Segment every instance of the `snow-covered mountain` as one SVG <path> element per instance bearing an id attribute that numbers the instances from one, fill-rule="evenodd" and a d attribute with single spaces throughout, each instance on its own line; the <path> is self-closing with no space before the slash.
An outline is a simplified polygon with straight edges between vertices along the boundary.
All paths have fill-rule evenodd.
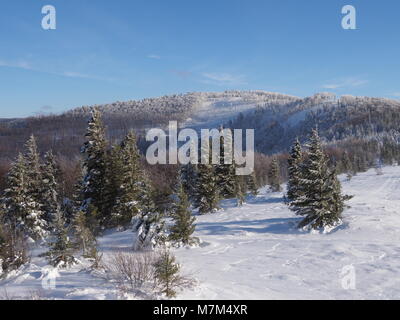
<path id="1" fill-rule="evenodd" d="M 345 96 L 339 97 L 329 93 L 319 93 L 309 97 L 301 98 L 282 94 L 263 91 L 228 91 L 215 93 L 205 92 L 181 94 L 141 100 L 137 101 L 117 102 L 109 104 L 79 107 L 60 115 L 35 117 L 16 121 L 0 122 L 0 144 L 4 150 L 0 150 L 3 157 L 12 158 L 21 141 L 25 141 L 33 132 L 40 143 L 51 143 L 56 152 L 70 156 L 72 150 L 79 150 L 89 114 L 92 107 L 98 107 L 102 112 L 111 140 L 118 140 L 132 127 L 140 133 L 145 129 L 152 127 L 164 127 L 171 121 L 178 121 L 181 127 L 208 128 L 223 125 L 233 128 L 255 129 L 257 151 L 268 154 L 287 151 L 296 136 L 305 141 L 312 128 L 318 127 L 322 138 L 330 145 L 345 144 L 350 140 L 375 141 L 387 140 L 397 145 L 400 141 L 400 101 L 378 98 Z"/>
<path id="2" fill-rule="evenodd" d="M 265 106 L 270 105 L 281 105 L 290 103 L 298 100 L 299 98 L 292 96 L 277 93 L 262 91 L 227 91 L 223 92 L 196 92 L 184 94 L 166 96 L 135 101 L 117 102 L 109 104 L 89 106 L 85 106 L 71 110 L 65 115 L 87 116 L 93 107 L 99 108 L 106 118 L 125 117 L 134 119 L 135 123 L 139 123 L 139 118 L 142 126 L 149 123 L 154 124 L 164 124 L 169 120 L 180 121 L 183 125 L 192 126 L 209 126 L 215 123 L 219 125 L 234 118 L 241 113 L 245 113 L 249 111 L 254 110 L 261 105 Z"/>
<path id="3" fill-rule="evenodd" d="M 382 176 L 371 170 L 355 177 L 349 182 L 342 177 L 344 192 L 355 196 L 349 203 L 351 208 L 345 210 L 343 225 L 325 234 L 303 232 L 294 228 L 298 220 L 283 202 L 282 193 L 270 193 L 264 188 L 257 197 L 249 197 L 243 207 L 237 208 L 231 200 L 222 201 L 222 210 L 212 214 L 197 217 L 197 236 L 203 241 L 199 247 L 174 249 L 174 253 L 183 267 L 183 273 L 196 279 L 196 286 L 179 292 L 177 299 L 395 299 L 400 299 L 400 255 L 399 240 L 400 218 L 398 210 L 400 203 L 400 166 L 384 168 Z M 0 298 L 67 299 L 106 299 L 129 298 L 140 299 L 144 297 L 121 296 L 117 283 L 110 281 L 101 272 L 88 269 L 89 264 L 83 257 L 79 265 L 67 270 L 57 270 L 47 265 L 45 259 L 37 256 L 44 248 L 35 248 L 30 264 L 13 273 L 0 282 Z M 112 232 L 99 239 L 99 248 L 105 261 L 116 252 L 130 252 L 132 245 L 132 231 Z M 45 281 L 51 276 L 54 282 Z"/>

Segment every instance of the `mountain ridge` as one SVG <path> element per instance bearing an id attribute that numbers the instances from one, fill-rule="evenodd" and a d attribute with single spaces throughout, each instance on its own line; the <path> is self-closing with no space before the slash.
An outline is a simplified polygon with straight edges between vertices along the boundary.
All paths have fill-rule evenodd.
<path id="1" fill-rule="evenodd" d="M 93 107 L 99 108 L 103 113 L 104 121 L 108 129 L 108 134 L 112 142 L 120 139 L 130 128 L 142 135 L 146 129 L 153 127 L 165 127 L 169 121 L 178 121 L 181 127 L 206 128 L 222 126 L 240 129 L 256 129 L 256 148 L 259 152 L 269 154 L 287 151 L 293 140 L 297 137 L 304 141 L 312 128 L 318 127 L 325 143 L 334 144 L 354 138 L 359 139 L 376 139 L 389 138 L 400 145 L 400 101 L 383 98 L 361 97 L 346 95 L 339 97 L 332 93 L 326 92 L 317 93 L 309 97 L 302 98 L 284 94 L 259 90 L 249 91 L 238 91 L 233 90 L 221 92 L 195 92 L 158 97 L 99 105 L 78 107 L 57 115 L 38 116 L 21 119 L 12 119 L 0 121 L 0 142 L 4 145 L 2 155 L 13 157 L 27 137 L 32 134 L 38 136 L 39 143 L 47 144 L 61 153 L 70 152 L 82 143 L 87 120 Z M 15 144 L 11 145 L 10 136 L 12 136 Z"/>

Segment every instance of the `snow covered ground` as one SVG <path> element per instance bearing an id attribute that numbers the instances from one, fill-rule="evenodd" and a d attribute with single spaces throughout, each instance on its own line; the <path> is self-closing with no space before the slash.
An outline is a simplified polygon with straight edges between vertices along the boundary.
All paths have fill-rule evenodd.
<path id="1" fill-rule="evenodd" d="M 343 181 L 344 192 L 355 197 L 347 203 L 352 207 L 345 211 L 343 225 L 327 234 L 299 232 L 295 227 L 299 220 L 283 203 L 282 194 L 271 194 L 264 188 L 258 197 L 249 197 L 247 203 L 242 208 L 236 208 L 232 200 L 222 202 L 223 210 L 213 214 L 198 217 L 196 234 L 202 241 L 201 247 L 173 250 L 183 268 L 183 273 L 190 275 L 198 281 L 198 285 L 179 293 L 178 299 L 400 299 L 400 167 L 385 167 L 383 175 L 378 175 L 372 170 L 354 177 L 350 182 Z M 118 295 L 113 285 L 87 269 L 84 264 L 68 270 L 53 271 L 43 259 L 33 256 L 31 264 L 0 283 L 0 297 L 7 298 L 105 299 L 116 299 Z M 130 251 L 132 232 L 111 233 L 100 239 L 99 246 L 105 257 L 114 251 Z M 58 272 L 57 280 L 42 287 L 42 280 L 50 272 Z M 347 279 L 354 280 L 355 289 L 348 289 L 347 283 Z"/>

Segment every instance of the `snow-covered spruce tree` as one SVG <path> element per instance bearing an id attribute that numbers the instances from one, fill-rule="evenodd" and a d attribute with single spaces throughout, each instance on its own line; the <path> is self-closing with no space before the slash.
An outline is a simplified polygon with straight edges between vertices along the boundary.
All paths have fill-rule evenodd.
<path id="1" fill-rule="evenodd" d="M 220 197 L 226 199 L 233 198 L 235 195 L 236 169 L 236 166 L 233 158 L 233 147 L 225 149 L 225 137 L 220 137 L 220 147 L 219 164 L 215 165 L 214 168 L 216 178 L 216 182 Z M 233 145 L 231 140 L 228 136 L 226 143 Z M 231 158 L 231 163 L 226 163 L 228 158 Z M 232 154 L 224 154 L 229 152 Z M 219 130 L 223 130 L 222 128 Z"/>
<path id="2" fill-rule="evenodd" d="M 160 213 L 157 212 L 152 196 L 152 188 L 146 175 L 144 173 L 139 184 L 140 194 L 140 199 L 139 206 L 140 210 L 139 214 L 134 217 L 132 221 L 134 236 L 133 247 L 134 251 L 151 250 L 165 242 L 165 237 L 164 222 Z"/>
<path id="3" fill-rule="evenodd" d="M 118 177 L 114 180 L 114 184 L 116 181 L 116 198 L 114 207 L 112 209 L 112 226 L 117 227 L 125 227 L 130 224 L 134 217 L 139 214 L 140 210 L 139 204 L 141 191 L 140 190 L 140 182 L 142 175 L 139 162 L 140 158 L 139 152 L 137 148 L 135 135 L 133 131 L 131 131 L 122 142 L 120 148 L 117 148 L 118 152 L 115 154 L 113 162 L 115 170 L 114 175 Z"/>
<path id="4" fill-rule="evenodd" d="M 86 172 L 86 168 L 84 166 L 82 161 L 80 161 L 78 165 L 78 167 L 80 170 L 78 178 L 74 186 L 74 190 L 71 201 L 71 209 L 72 213 L 71 218 L 72 219 L 76 212 L 79 211 L 84 210 L 84 204 L 85 206 L 84 198 L 86 186 L 85 185 L 85 181 L 84 181 L 87 174 Z"/>
<path id="5" fill-rule="evenodd" d="M 41 200 L 41 194 L 43 190 L 43 180 L 41 168 L 40 158 L 35 137 L 32 135 L 26 143 L 25 146 L 26 151 L 24 155 L 25 159 L 26 167 L 26 178 L 28 187 L 27 191 L 32 199 L 40 205 L 42 205 Z"/>
<path id="6" fill-rule="evenodd" d="M 268 174 L 268 183 L 272 192 L 278 192 L 282 190 L 281 185 L 281 178 L 279 164 L 277 158 L 273 158 Z"/>
<path id="7" fill-rule="evenodd" d="M 85 211 L 89 209 L 89 205 L 97 210 L 101 226 L 105 226 L 109 218 L 109 212 L 106 211 L 107 205 L 107 167 L 107 143 L 105 135 L 105 130 L 102 123 L 100 111 L 97 109 L 93 109 L 92 113 L 92 117 L 88 124 L 87 132 L 85 136 L 87 140 L 82 149 L 82 153 L 86 156 L 83 163 L 86 173 L 83 184 L 83 193 L 82 197 L 83 201 L 83 208 Z"/>
<path id="8" fill-rule="evenodd" d="M 209 149 L 208 158 L 208 165 L 206 159 L 207 153 L 202 150 L 203 156 L 202 154 L 201 162 L 198 166 L 198 170 L 196 190 L 195 200 L 194 204 L 196 208 L 198 208 L 200 214 L 205 214 L 219 210 L 219 204 L 220 196 L 218 187 L 217 182 L 217 178 L 214 171 L 215 166 L 211 164 L 212 160 L 212 153 Z M 203 145 L 202 148 L 206 148 Z"/>
<path id="9" fill-rule="evenodd" d="M 85 166 L 81 165 L 81 170 L 80 177 L 78 181 L 75 186 L 75 190 L 72 201 L 70 217 L 69 218 L 70 222 L 72 222 L 77 213 L 81 211 L 85 213 L 86 224 L 89 229 L 93 234 L 97 236 L 101 232 L 100 221 L 99 213 L 97 208 L 84 198 L 85 196 L 86 185 L 85 178 L 87 174 Z"/>
<path id="10" fill-rule="evenodd" d="M 33 197 L 30 191 L 31 186 L 27 172 L 27 166 L 26 159 L 20 154 L 17 159 L 13 164 L 7 177 L 7 187 L 2 198 L 3 218 L 6 224 L 13 230 L 17 230 L 23 234 L 35 240 L 42 239 L 46 234 L 46 223 L 43 217 L 43 213 L 41 210 L 41 206 Z"/>
<path id="11" fill-rule="evenodd" d="M 316 130 L 313 130 L 309 147 L 308 158 L 302 167 L 302 178 L 301 176 L 302 194 L 290 204 L 297 214 L 305 217 L 299 225 L 300 228 L 305 227 L 310 227 L 314 229 L 318 229 L 326 227 L 332 227 L 340 222 L 344 206 L 344 198 L 341 194 L 340 183 L 337 179 L 335 172 L 330 171 L 328 165 L 328 158 L 324 153 L 320 139 Z"/>
<path id="12" fill-rule="evenodd" d="M 196 219 L 192 215 L 190 208 L 189 210 L 190 204 L 188 198 L 181 183 L 180 184 L 178 190 L 177 201 L 174 206 L 171 216 L 173 218 L 174 222 L 170 229 L 169 240 L 173 242 L 176 245 L 192 245 L 198 243 L 198 239 L 192 236 L 195 230 L 195 224 Z"/>
<path id="13" fill-rule="evenodd" d="M 286 199 L 288 203 L 295 201 L 302 194 L 300 181 L 301 177 L 301 166 L 303 159 L 302 147 L 298 139 L 296 139 L 291 149 L 288 160 L 288 178 Z"/>
<path id="14" fill-rule="evenodd" d="M 332 205 L 331 211 L 341 219 L 342 212 L 343 212 L 346 206 L 345 205 L 345 201 L 351 199 L 352 197 L 353 196 L 343 195 L 342 193 L 342 189 L 341 184 L 337 176 L 336 171 L 337 170 L 332 170 L 331 175 L 329 181 L 332 185 L 332 196 L 331 207 Z"/>
<path id="15" fill-rule="evenodd" d="M 26 171 L 25 159 L 20 153 L 19 155 L 11 167 L 6 180 L 6 188 L 1 200 L 2 208 L 2 220 L 13 229 L 23 229 L 24 225 L 25 225 L 24 220 L 26 212 L 24 208 L 27 194 Z"/>
<path id="16" fill-rule="evenodd" d="M 245 179 L 246 179 L 247 190 L 254 196 L 256 196 L 258 195 L 258 191 L 257 180 L 254 170 L 253 173 L 249 175 L 247 175 Z"/>
<path id="17" fill-rule="evenodd" d="M 42 174 L 42 182 L 40 198 L 40 202 L 42 205 L 42 210 L 44 214 L 44 217 L 50 229 L 52 227 L 52 223 L 55 215 L 60 209 L 59 188 L 59 181 L 60 171 L 57 164 L 53 153 L 50 151 L 44 155 L 45 162 L 42 166 L 41 170 Z"/>
<path id="18" fill-rule="evenodd" d="M 180 287 L 183 283 L 183 279 L 179 274 L 181 269 L 180 265 L 176 263 L 176 258 L 171 254 L 169 250 L 165 247 L 157 260 L 154 265 L 155 271 L 155 278 L 158 285 L 160 289 L 161 293 L 165 294 L 168 298 L 172 298 L 176 296 L 176 289 Z"/>
<path id="19" fill-rule="evenodd" d="M 206 214 L 215 211 L 219 209 L 219 201 L 220 199 L 216 176 L 215 175 L 213 166 L 209 164 L 198 164 L 198 174 L 196 196 L 196 200 L 195 204 L 198 209 L 200 214 Z"/>
<path id="20" fill-rule="evenodd" d="M 74 246 L 72 242 L 69 237 L 69 229 L 66 224 L 63 214 L 59 211 L 55 214 L 54 221 L 54 230 L 51 239 L 48 244 L 49 248 L 48 252 L 44 253 L 42 256 L 46 257 L 52 266 L 62 268 L 66 268 L 77 263 L 77 261 L 73 255 L 74 251 Z"/>
<path id="21" fill-rule="evenodd" d="M 119 144 L 113 144 L 108 152 L 106 156 L 107 160 L 106 173 L 106 178 L 107 184 L 104 191 L 105 197 L 105 210 L 110 213 L 110 214 L 106 221 L 104 226 L 108 228 L 112 228 L 117 227 L 119 223 L 117 215 L 115 213 L 115 207 L 117 202 L 117 198 L 123 183 L 124 175 L 123 177 L 124 166 L 121 145 Z"/>
<path id="22" fill-rule="evenodd" d="M 188 164 L 180 166 L 180 170 L 179 175 L 182 182 L 183 187 L 190 201 L 193 202 L 195 201 L 196 195 L 197 182 L 198 174 L 198 169 L 197 164 L 194 164 L 190 163 Z"/>

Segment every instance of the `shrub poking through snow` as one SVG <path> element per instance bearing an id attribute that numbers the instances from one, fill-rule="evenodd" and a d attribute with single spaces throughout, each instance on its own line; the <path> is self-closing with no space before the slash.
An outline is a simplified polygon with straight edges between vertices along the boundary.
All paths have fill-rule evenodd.
<path id="1" fill-rule="evenodd" d="M 119 290 L 124 293 L 129 293 L 137 295 L 142 295 L 151 293 L 154 287 L 154 264 L 156 260 L 156 256 L 154 252 L 132 252 L 128 253 L 122 252 L 116 252 L 104 264 L 104 266 L 108 279 L 116 282 Z"/>

